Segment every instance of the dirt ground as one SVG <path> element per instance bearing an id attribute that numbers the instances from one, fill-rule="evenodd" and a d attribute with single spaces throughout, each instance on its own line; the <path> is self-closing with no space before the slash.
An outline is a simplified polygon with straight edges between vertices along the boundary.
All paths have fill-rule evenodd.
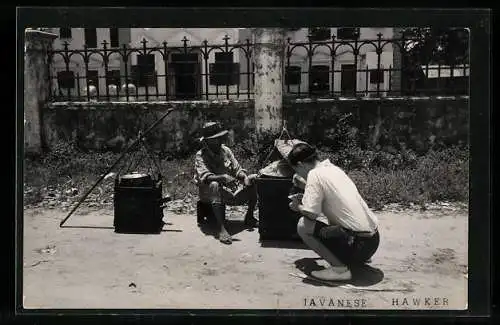
<path id="1" fill-rule="evenodd" d="M 241 309 L 434 309 L 465 309 L 467 304 L 467 251 L 468 215 L 466 210 L 448 209 L 421 211 L 384 211 L 377 213 L 380 220 L 381 244 L 370 265 L 354 272 L 354 278 L 350 284 L 326 285 L 310 282 L 292 274 L 305 274 L 325 264 L 316 254 L 298 243 L 278 242 L 263 244 L 259 242 L 258 230 L 233 229 L 235 241 L 229 247 L 200 231 L 194 215 L 165 213 L 165 230 L 159 235 L 134 235 L 113 233 L 113 209 L 90 210 L 82 207 L 68 221 L 65 228 L 59 228 L 59 223 L 68 213 L 60 209 L 30 208 L 24 211 L 24 244 L 23 291 L 25 308 L 167 308 L 201 309 L 208 308 Z M 242 216 L 233 212 L 228 215 L 236 229 Z"/>

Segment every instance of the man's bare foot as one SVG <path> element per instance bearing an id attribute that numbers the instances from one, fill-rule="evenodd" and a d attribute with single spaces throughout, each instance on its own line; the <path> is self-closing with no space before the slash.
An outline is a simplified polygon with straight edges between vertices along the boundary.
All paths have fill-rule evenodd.
<path id="1" fill-rule="evenodd" d="M 224 243 L 225 244 L 230 244 L 232 243 L 232 239 L 228 232 L 224 230 L 219 233 L 219 238 L 220 242 Z"/>

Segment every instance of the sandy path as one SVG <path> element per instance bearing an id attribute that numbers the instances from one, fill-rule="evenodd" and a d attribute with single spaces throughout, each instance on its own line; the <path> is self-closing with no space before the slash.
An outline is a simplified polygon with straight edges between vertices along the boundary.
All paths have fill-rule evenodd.
<path id="1" fill-rule="evenodd" d="M 62 210 L 26 209 L 24 219 L 24 284 L 25 308 L 209 308 L 282 309 L 323 308 L 330 309 L 347 308 L 388 309 L 397 308 L 420 309 L 425 308 L 464 309 L 466 305 L 467 280 L 464 275 L 467 271 L 467 213 L 462 211 L 378 213 L 381 224 L 381 244 L 369 269 L 362 271 L 354 282 L 357 288 L 323 286 L 305 282 L 289 273 L 301 273 L 300 268 L 311 269 L 323 262 L 312 252 L 296 244 L 280 243 L 282 247 L 262 247 L 258 239 L 258 231 L 241 231 L 233 237 L 238 240 L 230 246 L 222 245 L 212 237 L 204 235 L 197 227 L 194 216 L 167 213 L 165 231 L 158 235 L 135 235 L 115 234 L 112 229 L 70 228 L 59 228 L 59 222 L 66 214 Z M 81 207 L 67 222 L 66 226 L 92 226 L 111 227 L 113 223 L 112 210 L 87 211 Z M 382 291 L 359 290 L 359 285 L 366 289 Z"/>

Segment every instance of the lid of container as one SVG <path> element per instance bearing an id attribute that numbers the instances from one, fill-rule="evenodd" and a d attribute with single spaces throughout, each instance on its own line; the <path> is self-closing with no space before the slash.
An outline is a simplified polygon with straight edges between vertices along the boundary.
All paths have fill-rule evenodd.
<path id="1" fill-rule="evenodd" d="M 273 162 L 262 169 L 258 172 L 262 175 L 274 177 L 286 178 L 290 178 L 294 175 L 294 171 L 288 163 L 283 159 L 282 160 L 278 160 Z"/>
<path id="2" fill-rule="evenodd" d="M 137 179 L 149 177 L 149 175 L 140 173 L 132 173 L 128 174 L 121 176 L 122 179 Z"/>

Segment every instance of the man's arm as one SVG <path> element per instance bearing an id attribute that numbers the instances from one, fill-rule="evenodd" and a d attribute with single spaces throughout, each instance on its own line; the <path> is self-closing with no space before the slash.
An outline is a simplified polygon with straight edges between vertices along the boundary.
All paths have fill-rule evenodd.
<path id="1" fill-rule="evenodd" d="M 292 181 L 294 185 L 295 186 L 303 190 L 305 189 L 306 181 L 304 178 L 297 174 L 294 174 Z"/>
<path id="2" fill-rule="evenodd" d="M 218 175 L 212 172 L 207 166 L 202 156 L 201 152 L 197 152 L 195 159 L 195 163 L 196 177 L 199 182 L 207 184 L 214 181 L 218 182 L 227 183 L 231 183 L 231 177 L 227 175 L 222 174 Z"/>
<path id="3" fill-rule="evenodd" d="M 200 151 L 196 154 L 195 161 L 196 178 L 198 182 L 207 184 L 211 182 L 217 182 L 225 184 L 229 184 L 235 181 L 234 177 L 226 174 L 216 174 L 211 171 L 207 166 L 204 160 Z"/>
<path id="4" fill-rule="evenodd" d="M 243 182 L 247 177 L 247 171 L 241 167 L 241 166 L 231 150 L 231 149 L 225 146 L 224 149 L 228 157 L 231 162 L 231 172 L 232 176 L 239 180 Z"/>
<path id="5" fill-rule="evenodd" d="M 315 172 L 311 171 L 308 176 L 307 182 L 305 186 L 304 195 L 303 193 L 301 203 L 299 199 L 294 205 L 296 206 L 292 207 L 291 208 L 301 213 L 305 217 L 312 220 L 316 219 L 322 215 L 322 206 L 324 195 L 322 187 L 319 178 Z"/>
<path id="6" fill-rule="evenodd" d="M 215 181 L 216 182 L 221 182 L 223 178 L 224 175 L 218 175 L 214 174 L 206 177 L 205 181 L 206 183 L 210 183 Z"/>
<path id="7" fill-rule="evenodd" d="M 216 176 L 213 172 L 211 172 L 205 163 L 204 159 L 203 159 L 201 151 L 198 151 L 195 157 L 195 168 L 196 176 L 197 180 L 201 183 L 207 183 L 211 181 L 212 181 L 213 177 Z"/>
<path id="8" fill-rule="evenodd" d="M 303 216 L 309 219 L 314 221 L 315 220 L 321 216 L 320 214 L 316 214 L 315 212 L 312 212 L 304 208 L 305 207 L 301 204 L 299 204 L 298 209 L 299 213 Z"/>

